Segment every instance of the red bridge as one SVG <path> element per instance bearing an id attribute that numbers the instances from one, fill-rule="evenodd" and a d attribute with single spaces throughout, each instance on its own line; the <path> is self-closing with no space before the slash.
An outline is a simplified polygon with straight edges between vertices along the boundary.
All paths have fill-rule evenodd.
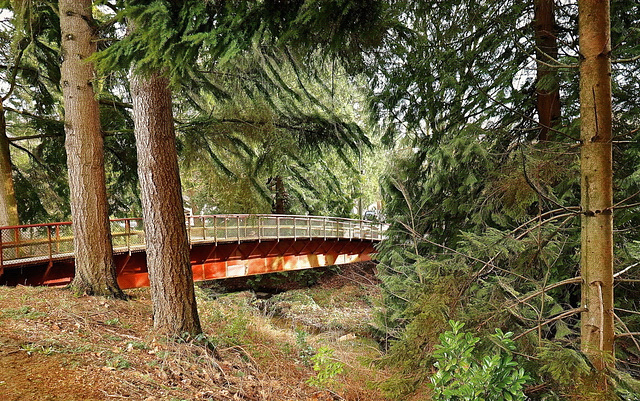
<path id="1" fill-rule="evenodd" d="M 382 224 L 369 221 L 327 217 L 275 215 L 205 215 L 186 217 L 193 273 L 195 281 L 245 276 L 274 272 L 296 270 L 370 260 L 370 254 L 376 252 L 374 245 L 382 239 L 384 228 Z M 74 274 L 73 230 L 70 222 L 18 226 L 0 227 L 0 285 L 64 285 L 70 283 Z M 144 225 L 141 218 L 111 219 L 112 240 L 119 284 L 123 288 L 148 286 Z"/>

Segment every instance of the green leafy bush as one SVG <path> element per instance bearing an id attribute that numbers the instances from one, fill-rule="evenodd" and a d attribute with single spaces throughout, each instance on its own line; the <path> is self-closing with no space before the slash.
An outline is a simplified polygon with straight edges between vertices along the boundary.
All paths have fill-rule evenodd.
<path id="1" fill-rule="evenodd" d="M 338 375 L 343 372 L 343 363 L 334 359 L 333 356 L 334 350 L 324 346 L 319 348 L 317 352 L 311 359 L 313 362 L 313 368 L 317 375 L 308 379 L 307 383 L 316 387 L 323 388 L 327 387 L 334 379 Z"/>
<path id="2" fill-rule="evenodd" d="M 489 338 L 497 347 L 486 347 L 482 352 L 478 346 L 481 342 L 480 338 L 462 331 L 463 323 L 450 321 L 452 330 L 444 333 L 440 336 L 441 344 L 436 345 L 433 356 L 437 361 L 433 364 L 438 371 L 430 378 L 434 389 L 433 399 L 440 401 L 525 401 L 526 397 L 523 391 L 524 386 L 530 378 L 513 358 L 514 342 L 509 338 L 513 333 L 504 333 L 499 329 Z"/>

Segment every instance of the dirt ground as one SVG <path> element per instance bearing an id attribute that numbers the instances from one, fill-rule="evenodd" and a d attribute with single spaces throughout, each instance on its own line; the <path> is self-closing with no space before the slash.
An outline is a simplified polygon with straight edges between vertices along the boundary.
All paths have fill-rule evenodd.
<path id="1" fill-rule="evenodd" d="M 299 289 L 295 296 L 280 295 L 280 300 L 261 301 L 250 291 L 222 294 L 205 287 L 197 288 L 199 309 L 205 335 L 196 339 L 169 340 L 153 331 L 148 289 L 128 290 L 129 302 L 98 297 L 76 296 L 66 289 L 38 287 L 0 287 L 0 400 L 176 400 L 384 400 L 374 384 L 389 375 L 372 367 L 370 362 L 380 355 L 375 342 L 367 337 L 361 321 L 355 326 L 346 318 L 336 323 L 335 316 L 368 316 L 374 279 L 370 272 L 356 270 L 351 273 L 328 275 L 312 289 Z M 331 349 L 333 362 L 338 362 L 342 372 L 318 383 L 318 369 L 329 369 L 335 365 L 327 364 L 314 367 L 313 355 L 322 347 Z M 322 329 L 306 330 L 305 319 L 296 317 L 296 310 L 303 314 L 311 310 L 319 316 L 331 316 L 334 320 L 330 325 L 312 321 Z M 289 315 L 273 316 L 284 309 Z M 307 300 L 299 307 L 297 298 Z"/>

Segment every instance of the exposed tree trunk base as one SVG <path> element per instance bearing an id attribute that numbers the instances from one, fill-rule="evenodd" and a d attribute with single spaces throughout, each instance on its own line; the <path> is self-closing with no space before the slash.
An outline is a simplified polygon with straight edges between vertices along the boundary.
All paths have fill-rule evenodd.
<path id="1" fill-rule="evenodd" d="M 73 293 L 80 295 L 101 296 L 116 299 L 127 300 L 130 298 L 120 289 L 107 286 L 101 286 L 87 282 L 88 281 L 81 279 L 75 278 L 69 286 Z"/>

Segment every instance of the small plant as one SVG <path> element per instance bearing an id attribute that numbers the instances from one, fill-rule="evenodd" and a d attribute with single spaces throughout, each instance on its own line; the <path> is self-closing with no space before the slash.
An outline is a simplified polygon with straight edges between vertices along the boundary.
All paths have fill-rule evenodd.
<path id="1" fill-rule="evenodd" d="M 129 348 L 139 350 L 149 350 L 150 348 L 146 343 L 137 341 L 133 341 L 133 342 L 128 343 L 127 348 Z"/>
<path id="2" fill-rule="evenodd" d="M 306 366 L 312 366 L 312 358 L 315 354 L 315 350 L 307 341 L 308 333 L 300 329 L 296 329 L 296 345 L 298 349 L 298 354 L 302 362 Z"/>
<path id="3" fill-rule="evenodd" d="M 104 321 L 104 324 L 111 326 L 116 326 L 120 325 L 120 321 L 119 318 L 111 318 L 113 319 L 108 319 Z"/>
<path id="4" fill-rule="evenodd" d="M 55 352 L 55 348 L 51 346 L 47 347 L 42 346 L 38 346 L 34 344 L 24 344 L 21 346 L 21 350 L 25 351 L 30 357 L 33 353 L 39 353 L 47 356 L 52 354 Z"/>
<path id="5" fill-rule="evenodd" d="M 21 346 L 21 350 L 24 351 L 30 356 L 34 353 L 38 351 L 39 347 L 34 344 L 24 344 Z"/>
<path id="6" fill-rule="evenodd" d="M 41 317 L 46 316 L 46 313 L 38 311 L 29 306 L 23 306 L 16 309 L 7 309 L 3 311 L 3 316 L 10 317 L 16 319 L 26 318 L 27 319 L 37 319 Z"/>
<path id="7" fill-rule="evenodd" d="M 524 386 L 530 378 L 513 358 L 514 342 L 509 338 L 513 333 L 504 333 L 496 328 L 496 333 L 490 336 L 497 348 L 482 353 L 477 349 L 480 339 L 469 333 L 462 332 L 463 323 L 450 321 L 452 330 L 444 333 L 440 336 L 441 344 L 437 345 L 433 355 L 436 360 L 434 366 L 438 371 L 430 378 L 434 389 L 433 399 L 439 401 L 474 401 L 478 400 L 505 401 L 525 401 L 526 397 L 523 391 Z"/>
<path id="8" fill-rule="evenodd" d="M 313 363 L 313 368 L 316 373 L 316 376 L 312 377 L 307 380 L 307 383 L 313 386 L 321 388 L 326 388 L 328 384 L 332 382 L 336 376 L 342 373 L 344 364 L 338 361 L 333 358 L 334 350 L 324 346 L 323 345 L 311 359 Z"/>
<path id="9" fill-rule="evenodd" d="M 111 368 L 119 370 L 123 369 L 127 369 L 131 367 L 131 363 L 123 357 L 121 356 L 117 356 L 112 358 L 111 358 L 106 361 L 106 366 L 110 367 Z"/>

